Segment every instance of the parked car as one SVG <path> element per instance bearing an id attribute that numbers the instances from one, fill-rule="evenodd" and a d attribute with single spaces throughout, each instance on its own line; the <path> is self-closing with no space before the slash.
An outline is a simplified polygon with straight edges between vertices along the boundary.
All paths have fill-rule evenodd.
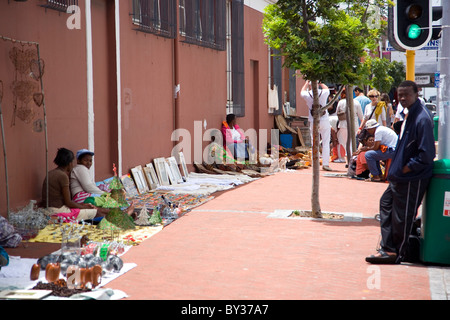
<path id="1" fill-rule="evenodd" d="M 436 116 L 437 112 L 436 111 L 436 104 L 432 103 L 425 103 L 425 105 L 431 112 L 433 116 Z"/>

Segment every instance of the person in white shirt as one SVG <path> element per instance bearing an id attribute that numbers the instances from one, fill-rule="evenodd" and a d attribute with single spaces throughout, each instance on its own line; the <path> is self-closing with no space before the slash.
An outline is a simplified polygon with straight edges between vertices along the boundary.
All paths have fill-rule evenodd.
<path id="1" fill-rule="evenodd" d="M 73 200 L 78 203 L 82 203 L 89 197 L 93 197 L 100 196 L 105 193 L 105 192 L 98 188 L 95 183 L 93 178 L 90 172 L 90 168 L 92 165 L 93 158 L 94 153 L 86 149 L 82 149 L 77 152 L 77 165 L 73 169 L 71 173 L 70 180 L 70 187 Z"/>
<path id="2" fill-rule="evenodd" d="M 323 170 L 328 171 L 333 171 L 329 166 L 330 158 L 330 147 L 331 127 L 329 119 L 329 114 L 326 109 L 320 117 L 319 132 L 322 139 L 322 158 Z M 305 100 L 307 105 L 309 109 L 309 119 L 311 136 L 312 138 L 313 126 L 313 117 L 311 113 L 313 102 L 313 95 L 312 91 L 311 82 L 307 81 L 303 87 L 301 93 L 302 98 Z M 323 83 L 319 83 L 319 103 L 322 107 L 327 105 L 328 99 L 330 92 L 329 88 Z"/>
<path id="3" fill-rule="evenodd" d="M 350 140 L 350 150 L 347 150 L 348 131 L 348 127 L 346 116 L 347 108 L 346 93 L 344 89 L 341 94 L 341 99 L 338 104 L 336 113 L 338 114 L 339 120 L 337 127 L 338 129 L 337 133 L 338 141 L 345 149 L 347 155 L 352 153 L 352 145 Z M 354 128 L 357 129 L 360 121 L 364 120 L 363 119 L 363 113 L 362 108 L 359 102 L 355 99 L 353 101 L 355 114 L 354 121 Z"/>
<path id="4" fill-rule="evenodd" d="M 366 122 L 365 128 L 370 135 L 374 135 L 374 145 L 371 147 L 361 147 L 356 153 L 366 151 L 365 157 L 367 162 L 368 167 L 372 176 L 371 181 L 378 182 L 382 181 L 381 174 L 380 161 L 385 161 L 393 158 L 398 140 L 398 135 L 391 129 L 384 126 L 380 126 L 376 120 L 372 119 Z"/>

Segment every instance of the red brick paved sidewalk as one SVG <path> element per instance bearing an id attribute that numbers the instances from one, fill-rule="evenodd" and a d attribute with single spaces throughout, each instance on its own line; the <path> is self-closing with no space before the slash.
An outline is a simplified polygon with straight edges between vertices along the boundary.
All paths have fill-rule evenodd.
<path id="1" fill-rule="evenodd" d="M 276 210 L 309 210 L 312 180 L 311 169 L 292 172 L 279 173 L 226 192 L 175 221 L 156 235 L 130 250 L 123 258 L 125 262 L 137 263 L 137 267 L 107 285 L 107 287 L 124 291 L 131 300 L 151 299 L 202 300 L 270 299 L 277 300 L 329 299 L 371 300 L 430 299 L 430 286 L 427 268 L 420 265 L 403 265 L 374 266 L 366 263 L 364 257 L 374 253 L 379 237 L 379 223 L 373 218 L 378 211 L 378 201 L 387 184 L 360 181 L 341 177 L 320 177 L 320 200 L 322 211 L 360 213 L 364 218 L 357 222 L 331 221 L 269 217 Z M 331 164 L 336 172 L 345 172 L 344 164 Z"/>

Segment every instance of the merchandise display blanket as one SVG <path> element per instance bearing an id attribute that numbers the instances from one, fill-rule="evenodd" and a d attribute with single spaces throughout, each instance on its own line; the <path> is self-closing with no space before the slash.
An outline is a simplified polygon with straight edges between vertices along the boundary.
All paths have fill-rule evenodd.
<path id="1" fill-rule="evenodd" d="M 158 205 L 164 202 L 162 196 L 164 196 L 166 200 L 174 204 L 184 212 L 188 211 L 209 201 L 215 198 L 214 196 L 208 195 L 198 195 L 175 193 L 148 192 L 131 198 L 127 198 L 128 203 L 129 202 L 133 201 L 135 206 L 136 210 L 141 210 L 144 206 L 148 209 L 152 209 Z"/>
<path id="2" fill-rule="evenodd" d="M 137 245 L 162 230 L 164 227 L 174 220 L 163 216 L 160 225 L 148 226 L 142 226 L 136 225 L 132 230 L 123 230 L 116 228 L 114 231 L 109 229 L 102 229 L 95 225 L 86 224 L 83 227 L 81 236 L 85 236 L 91 241 L 119 241 L 129 245 Z M 199 195 L 179 194 L 155 192 L 143 194 L 127 199 L 129 201 L 134 203 L 136 213 L 145 208 L 151 212 L 154 208 L 160 204 L 169 202 L 174 204 L 182 210 L 180 216 L 192 209 L 214 198 L 213 196 Z M 56 224 L 50 224 L 38 232 L 37 237 L 27 240 L 30 242 L 60 243 L 64 240 L 60 225 Z"/>
<path id="3" fill-rule="evenodd" d="M 128 245 L 137 245 L 147 239 L 154 235 L 163 229 L 163 225 L 155 226 L 136 226 L 136 228 L 132 230 L 117 230 L 113 231 L 109 230 L 102 230 L 93 225 L 85 225 L 81 235 L 86 236 L 91 241 L 97 242 L 110 241 L 119 241 Z M 29 240 L 29 242 L 61 243 L 63 237 L 61 229 L 58 225 L 50 225 L 41 230 L 35 238 Z"/>

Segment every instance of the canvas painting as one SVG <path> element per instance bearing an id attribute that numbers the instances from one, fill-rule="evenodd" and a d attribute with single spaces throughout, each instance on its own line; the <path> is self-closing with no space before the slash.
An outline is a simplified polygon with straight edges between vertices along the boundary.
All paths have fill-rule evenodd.
<path id="1" fill-rule="evenodd" d="M 157 188 L 157 184 L 153 179 L 151 172 L 151 168 L 146 166 L 146 167 L 143 168 L 144 174 L 145 177 L 149 186 L 150 190 L 153 190 Z"/>
<path id="2" fill-rule="evenodd" d="M 130 174 L 127 174 L 122 176 L 121 175 L 120 179 L 124 187 L 126 192 L 129 197 L 134 197 L 138 195 L 139 195 L 139 193 L 137 189 L 133 179 Z"/>
<path id="3" fill-rule="evenodd" d="M 165 167 L 169 177 L 170 183 L 170 184 L 174 185 L 177 184 L 176 178 L 175 177 L 172 171 L 172 169 L 170 165 L 169 164 L 168 160 L 165 160 Z"/>
<path id="4" fill-rule="evenodd" d="M 154 167 L 152 163 L 148 163 L 146 166 L 146 167 L 150 173 L 151 178 L 153 182 L 156 186 L 154 187 L 156 188 L 160 186 L 160 182 L 157 175 Z"/>
<path id="5" fill-rule="evenodd" d="M 183 176 L 187 181 L 189 174 L 186 163 L 184 155 L 184 153 L 182 152 L 179 153 L 179 158 L 181 166 L 183 172 Z"/>
<path id="6" fill-rule="evenodd" d="M 180 171 L 176 160 L 175 157 L 172 156 L 167 159 L 167 161 L 170 167 L 173 174 L 174 178 L 177 183 L 183 183 L 183 178 Z"/>
<path id="7" fill-rule="evenodd" d="M 149 188 L 145 179 L 143 171 L 142 166 L 138 166 L 136 167 L 131 169 L 132 174 L 134 179 L 139 193 L 141 194 L 145 193 L 149 191 Z"/>
<path id="8" fill-rule="evenodd" d="M 169 186 L 170 184 L 168 173 L 166 169 L 166 163 L 164 158 L 155 158 L 154 161 L 156 170 L 160 183 L 160 185 L 165 186 Z"/>

